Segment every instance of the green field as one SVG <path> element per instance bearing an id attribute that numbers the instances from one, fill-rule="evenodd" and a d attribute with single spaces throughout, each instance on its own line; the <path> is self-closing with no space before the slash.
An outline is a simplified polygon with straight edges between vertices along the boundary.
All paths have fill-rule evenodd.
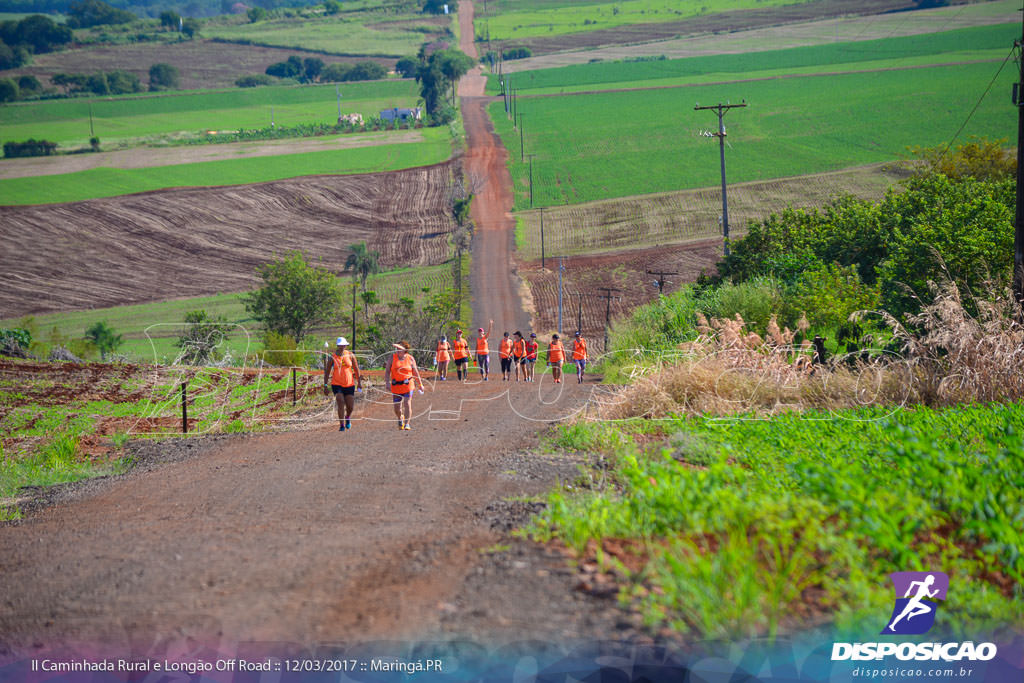
<path id="1" fill-rule="evenodd" d="M 170 362 L 178 352 L 174 344 L 181 332 L 186 312 L 203 309 L 212 317 L 222 316 L 235 327 L 227 340 L 233 359 L 239 360 L 261 348 L 259 325 L 246 312 L 242 299 L 244 293 L 226 293 L 211 296 L 180 299 L 154 303 L 33 316 L 30 325 L 35 328 L 35 338 L 47 343 L 54 328 L 65 338 L 83 338 L 86 329 L 97 322 L 104 321 L 124 338 L 124 344 L 118 351 L 142 362 Z M 416 300 L 455 286 L 451 263 L 403 269 L 370 276 L 366 288 L 376 292 L 382 303 L 393 303 L 404 297 Z M 311 340 L 312 347 L 319 348 L 323 340 L 339 333 L 346 333 L 350 325 L 349 308 L 341 312 L 335 325 L 316 332 L 317 339 Z M 0 328 L 12 328 L 26 325 L 26 318 L 0 320 Z M 352 279 L 344 276 L 341 281 L 345 292 L 350 293 Z M 429 288 L 427 295 L 421 290 L 425 287 Z"/>
<path id="2" fill-rule="evenodd" d="M 519 99 L 526 153 L 534 153 L 534 206 L 582 203 L 601 199 L 716 185 L 720 182 L 717 141 L 703 134 L 717 129 L 717 117 L 711 111 L 694 111 L 694 105 L 746 101 L 749 107 L 728 113 L 727 171 L 730 183 L 822 172 L 900 158 L 910 146 L 934 146 L 948 143 L 972 110 L 999 67 L 988 63 L 719 84 L 680 88 Z M 962 141 L 972 134 L 993 139 L 1009 138 L 1014 134 L 1015 114 L 1006 97 L 1013 79 L 1012 69 L 1004 69 L 960 136 Z M 510 166 L 516 193 L 515 210 L 529 208 L 528 164 L 520 163 L 520 134 L 506 117 L 500 101 L 488 110 L 511 156 Z"/>
<path id="3" fill-rule="evenodd" d="M 706 637 L 770 636 L 813 625 L 823 614 L 837 631 L 856 630 L 885 619 L 893 602 L 888 575 L 892 571 L 939 569 L 957 577 L 959 588 L 944 604 L 936 621 L 937 631 L 962 635 L 1018 624 L 1024 601 L 1024 556 L 1020 551 L 1020 526 L 1024 516 L 1024 404 L 990 404 L 938 410 L 917 406 L 784 414 L 766 419 L 670 418 L 660 422 L 584 423 L 564 427 L 555 445 L 602 455 L 601 468 L 583 477 L 587 482 L 552 494 L 532 533 L 540 542 L 556 537 L 588 559 L 607 539 L 619 548 L 634 548 L 645 566 L 630 572 L 616 562 L 622 555 L 596 553 L 596 560 L 622 575 L 620 598 L 641 611 L 648 625 Z"/>
<path id="4" fill-rule="evenodd" d="M 760 78 L 788 74 L 806 74 L 827 71 L 845 71 L 982 60 L 1003 60 L 1020 31 L 1020 24 L 1001 24 L 929 34 L 766 51 L 651 61 L 594 63 L 514 73 L 508 77 L 512 86 L 524 94 L 604 90 L 642 86 L 649 87 L 703 83 L 744 78 Z M 488 93 L 500 94 L 499 76 L 491 75 L 488 80 Z"/>
<path id="5" fill-rule="evenodd" d="M 56 142 L 63 147 L 87 146 L 92 133 L 100 138 L 105 148 L 116 146 L 119 141 L 146 142 L 146 137 L 219 130 L 266 128 L 270 125 L 272 115 L 275 125 L 284 126 L 324 122 L 332 123 L 337 120 L 337 93 L 335 84 L 304 86 L 279 86 L 216 91 L 200 91 L 127 97 L 77 98 L 10 104 L 0 107 L 0 127 L 4 140 L 44 139 Z M 379 115 L 380 110 L 397 106 L 403 107 L 414 106 L 419 95 L 413 80 L 382 81 L 338 84 L 342 98 L 342 112 L 359 112 L 366 118 Z"/>
<path id="6" fill-rule="evenodd" d="M 424 141 L 387 144 L 342 150 L 235 159 L 132 169 L 101 168 L 57 175 L 5 179 L 0 181 L 0 205 L 56 203 L 122 195 L 175 187 L 208 187 L 255 183 L 311 175 L 339 175 L 372 173 L 431 165 L 446 160 L 451 154 L 450 134 L 443 128 L 426 128 L 421 130 Z"/>
<path id="7" fill-rule="evenodd" d="M 607 29 L 625 25 L 677 21 L 727 11 L 764 8 L 782 5 L 799 4 L 789 0 L 626 0 L 610 3 L 556 1 L 552 3 L 528 0 L 524 2 L 499 3 L 499 8 L 488 20 L 492 40 L 513 41 L 520 38 L 539 37 Z"/>

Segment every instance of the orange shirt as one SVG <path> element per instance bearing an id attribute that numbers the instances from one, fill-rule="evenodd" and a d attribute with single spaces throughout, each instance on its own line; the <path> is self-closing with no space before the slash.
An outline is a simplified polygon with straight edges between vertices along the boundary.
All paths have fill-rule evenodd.
<path id="1" fill-rule="evenodd" d="M 503 337 L 499 345 L 499 354 L 500 358 L 505 359 L 509 358 L 511 356 L 512 352 L 513 343 L 511 339 L 507 337 Z"/>
<path id="2" fill-rule="evenodd" d="M 446 341 L 444 342 L 439 342 L 436 349 L 437 362 L 445 362 L 450 360 L 449 352 L 451 351 L 451 345 Z"/>
<path id="3" fill-rule="evenodd" d="M 404 394 L 411 393 L 413 376 L 413 369 L 416 363 L 410 353 L 406 353 L 404 358 L 399 361 L 397 354 L 393 355 L 391 365 L 391 371 L 392 393 L 399 394 Z M 396 384 L 396 382 L 406 382 L 402 384 Z"/>
<path id="4" fill-rule="evenodd" d="M 476 341 L 476 353 L 479 354 L 485 355 L 489 354 L 488 342 L 486 337 L 478 337 Z"/>
<path id="5" fill-rule="evenodd" d="M 527 341 L 526 344 L 527 358 L 535 360 L 538 354 L 539 344 L 535 341 Z"/>
<path id="6" fill-rule="evenodd" d="M 581 337 L 580 338 L 574 339 L 572 356 L 573 360 L 587 359 L 586 341 Z"/>
<path id="7" fill-rule="evenodd" d="M 355 360 L 353 354 L 346 350 L 340 356 L 336 354 L 331 353 L 332 361 L 331 384 L 344 387 L 350 387 L 355 384 L 354 371 Z"/>
<path id="8" fill-rule="evenodd" d="M 549 347 L 548 358 L 548 362 L 563 362 L 565 358 L 564 349 L 560 340 L 551 342 Z"/>
<path id="9" fill-rule="evenodd" d="M 517 357 L 523 357 L 526 352 L 526 345 L 525 340 L 521 339 L 515 341 L 513 347 L 513 354 Z"/>
<path id="10" fill-rule="evenodd" d="M 457 339 L 452 342 L 453 348 L 453 359 L 458 360 L 468 358 L 468 342 L 464 339 Z"/>

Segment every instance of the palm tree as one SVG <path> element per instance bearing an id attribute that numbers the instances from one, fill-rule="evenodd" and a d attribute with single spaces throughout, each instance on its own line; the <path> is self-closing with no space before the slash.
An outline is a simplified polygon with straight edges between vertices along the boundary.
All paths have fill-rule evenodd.
<path id="1" fill-rule="evenodd" d="M 350 245 L 351 253 L 348 257 L 345 263 L 345 268 L 352 270 L 354 279 L 357 278 L 361 280 L 361 290 L 365 293 L 367 280 L 370 275 L 380 273 L 381 269 L 378 261 L 380 254 L 376 251 L 369 251 L 365 242 L 361 243 Z"/>

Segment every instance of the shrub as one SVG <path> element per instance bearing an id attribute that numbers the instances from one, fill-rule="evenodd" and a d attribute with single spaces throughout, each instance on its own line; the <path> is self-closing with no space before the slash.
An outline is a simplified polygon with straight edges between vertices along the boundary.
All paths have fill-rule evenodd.
<path id="1" fill-rule="evenodd" d="M 227 320 L 223 316 L 213 317 L 209 316 L 204 309 L 186 312 L 185 319 L 186 328 L 177 341 L 176 346 L 181 350 L 175 362 L 180 363 L 198 365 L 218 360 L 223 354 L 222 346 L 229 327 Z"/>
<path id="2" fill-rule="evenodd" d="M 24 142 L 18 142 L 10 141 L 4 143 L 4 157 L 9 158 L 39 156 L 45 156 L 54 154 L 58 143 L 49 141 L 30 139 Z"/>
<path id="3" fill-rule="evenodd" d="M 878 306 L 880 298 L 878 288 L 862 283 L 854 267 L 834 264 L 823 265 L 819 264 L 802 273 L 793 285 L 786 288 L 781 316 L 785 325 L 794 326 L 801 316 L 805 316 L 812 327 L 819 329 L 835 328 L 845 323 L 851 314 L 857 311 L 874 309 Z"/>
<path id="4" fill-rule="evenodd" d="M 511 60 L 527 58 L 532 56 L 532 51 L 526 47 L 514 47 L 502 51 L 502 55 L 504 59 Z"/>
<path id="5" fill-rule="evenodd" d="M 151 91 L 175 88 L 179 87 L 179 71 L 175 66 L 164 63 L 156 63 L 151 66 L 149 70 L 149 87 Z"/>
<path id="6" fill-rule="evenodd" d="M 251 75 L 243 76 L 235 80 L 235 85 L 239 87 L 253 87 L 269 85 L 275 82 L 271 76 L 264 74 Z"/>
<path id="7" fill-rule="evenodd" d="M 269 330 L 264 332 L 263 344 L 264 348 L 260 355 L 264 362 L 271 365 L 286 367 L 304 366 L 307 352 L 297 349 L 297 344 L 294 338 L 286 334 L 279 334 Z"/>
<path id="8" fill-rule="evenodd" d="M 708 289 L 698 297 L 697 308 L 713 318 L 732 319 L 740 316 L 753 329 L 763 332 L 774 314 L 781 309 L 783 299 L 781 289 L 777 280 L 769 277 L 761 277 L 735 284 L 725 283 L 716 288 Z"/>

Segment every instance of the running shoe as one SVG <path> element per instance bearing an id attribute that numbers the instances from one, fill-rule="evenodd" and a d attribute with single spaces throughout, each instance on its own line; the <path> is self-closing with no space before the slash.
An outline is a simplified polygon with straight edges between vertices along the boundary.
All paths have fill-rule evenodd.
<path id="1" fill-rule="evenodd" d="M 350 429 L 352 428 L 350 419 L 346 419 L 345 424 L 345 429 Z"/>
<path id="2" fill-rule="evenodd" d="M 340 423 L 339 426 L 339 431 L 345 431 L 346 428 L 344 423 Z"/>
<path id="3" fill-rule="evenodd" d="M 399 421 L 398 425 L 398 429 L 400 430 L 404 430 L 405 428 L 403 422 Z"/>
<path id="4" fill-rule="evenodd" d="M 403 428 L 403 429 L 408 431 L 411 430 L 411 425 L 407 423 L 406 423 Z"/>

